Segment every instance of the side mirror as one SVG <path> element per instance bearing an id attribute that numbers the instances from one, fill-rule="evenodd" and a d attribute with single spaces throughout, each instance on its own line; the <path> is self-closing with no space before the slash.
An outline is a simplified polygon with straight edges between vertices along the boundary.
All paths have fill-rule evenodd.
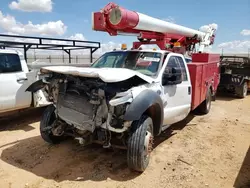
<path id="1" fill-rule="evenodd" d="M 170 70 L 165 70 L 162 77 L 162 85 L 174 85 L 182 83 L 182 73 L 180 68 L 170 68 Z"/>

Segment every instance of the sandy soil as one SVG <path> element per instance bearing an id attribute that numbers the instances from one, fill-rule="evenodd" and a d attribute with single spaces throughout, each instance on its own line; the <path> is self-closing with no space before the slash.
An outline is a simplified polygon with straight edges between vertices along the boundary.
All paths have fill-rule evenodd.
<path id="1" fill-rule="evenodd" d="M 216 102 L 213 102 L 210 114 L 203 116 L 195 116 L 191 114 L 186 120 L 178 124 L 174 125 L 158 137 L 155 142 L 155 148 L 152 154 L 150 165 L 144 173 L 140 174 L 127 169 L 126 160 L 126 152 L 120 150 L 108 151 L 97 145 L 86 147 L 81 147 L 75 140 L 70 140 L 60 144 L 52 146 L 44 142 L 39 135 L 39 120 L 43 109 L 39 109 L 24 113 L 17 117 L 10 117 L 9 119 L 0 121 L 0 188 L 27 188 L 90 187 L 100 188 L 109 187 L 115 187 L 119 188 L 128 187 L 143 187 L 202 188 L 211 188 L 250 187 L 250 96 L 245 99 L 235 99 L 228 97 L 218 98 Z"/>

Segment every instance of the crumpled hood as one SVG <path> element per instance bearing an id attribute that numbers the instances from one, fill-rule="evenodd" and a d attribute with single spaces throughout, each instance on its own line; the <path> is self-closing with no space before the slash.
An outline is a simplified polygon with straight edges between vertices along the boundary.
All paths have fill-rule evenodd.
<path id="1" fill-rule="evenodd" d="M 82 77 L 86 77 L 99 78 L 103 81 L 108 83 L 117 82 L 123 81 L 133 77 L 136 76 L 149 83 L 153 83 L 154 79 L 139 72 L 132 70 L 124 68 L 94 68 L 84 67 L 64 66 L 47 66 L 49 67 L 45 67 L 41 68 L 41 72 L 53 72 L 78 76 Z"/>

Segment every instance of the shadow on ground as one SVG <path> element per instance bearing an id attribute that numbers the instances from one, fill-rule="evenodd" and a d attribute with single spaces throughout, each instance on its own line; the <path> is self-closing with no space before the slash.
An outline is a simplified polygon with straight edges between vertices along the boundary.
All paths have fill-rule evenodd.
<path id="1" fill-rule="evenodd" d="M 250 186 L 250 146 L 247 152 L 241 167 L 236 179 L 234 185 L 235 188 L 249 188 Z"/>
<path id="2" fill-rule="evenodd" d="M 93 144 L 85 147 L 80 146 L 75 140 L 68 140 L 58 145 L 50 145 L 44 142 L 40 136 L 37 136 L 19 141 L 13 146 L 7 148 L 2 151 L 1 160 L 19 168 L 30 172 L 47 179 L 52 179 L 58 182 L 66 180 L 75 181 L 73 180 L 82 181 L 90 180 L 95 181 L 100 181 L 107 180 L 107 178 L 113 179 L 117 181 L 124 181 L 132 179 L 141 174 L 131 171 L 127 168 L 126 157 L 126 151 L 122 150 L 107 150 L 102 148 L 102 146 Z"/>
<path id="3" fill-rule="evenodd" d="M 11 115 L 9 115 L 5 117 L 1 117 L 0 120 L 0 131 L 9 131 L 22 130 L 26 132 L 34 129 L 35 128 L 29 125 L 31 124 L 40 121 L 44 108 L 37 108 L 35 109 L 30 109 L 22 112 L 18 112 Z"/>
<path id="4" fill-rule="evenodd" d="M 166 130 L 159 135 L 159 136 L 155 138 L 154 143 L 154 147 L 156 147 L 166 140 L 178 133 L 174 132 L 177 130 L 181 130 L 192 121 L 194 117 L 198 115 L 197 113 L 193 112 L 192 111 L 186 119 L 184 119 L 184 120 L 172 125 Z"/>
<path id="5" fill-rule="evenodd" d="M 226 92 L 220 91 L 221 92 L 217 92 L 216 96 L 216 100 L 225 101 L 240 100 L 245 100 L 243 99 L 238 97 L 234 94 Z M 247 94 L 250 95 L 250 93 Z"/>
<path id="6" fill-rule="evenodd" d="M 66 180 L 75 181 L 85 181 L 89 180 L 96 181 L 101 181 L 106 180 L 109 178 L 118 181 L 125 181 L 133 179 L 142 174 L 129 170 L 127 166 L 126 155 L 126 150 L 120 150 L 116 149 L 108 150 L 104 149 L 99 145 L 92 145 L 84 147 L 80 146 L 75 140 L 68 140 L 58 145 L 50 145 L 44 142 L 40 136 L 37 136 L 18 141 L 14 145 L 2 150 L 1 160 L 18 168 L 31 172 L 38 176 L 48 179 L 52 179 L 58 182 Z M 160 136 L 156 137 L 155 143 L 155 147 L 169 138 L 174 135 L 174 130 L 180 130 L 184 128 L 186 124 L 192 120 L 194 116 L 192 115 L 185 120 L 164 131 Z"/>

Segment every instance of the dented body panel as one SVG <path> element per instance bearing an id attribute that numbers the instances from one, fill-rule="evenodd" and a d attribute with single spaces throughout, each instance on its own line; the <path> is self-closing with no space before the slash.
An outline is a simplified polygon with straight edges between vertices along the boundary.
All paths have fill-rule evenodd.
<path id="1" fill-rule="evenodd" d="M 132 70 L 121 68 L 91 68 L 81 67 L 63 66 L 52 66 L 48 67 L 43 67 L 40 72 L 54 72 L 59 73 L 76 76 L 92 78 L 99 78 L 103 81 L 108 83 L 117 82 L 123 81 L 136 76 L 149 83 L 153 83 L 153 79 L 138 72 Z"/>

